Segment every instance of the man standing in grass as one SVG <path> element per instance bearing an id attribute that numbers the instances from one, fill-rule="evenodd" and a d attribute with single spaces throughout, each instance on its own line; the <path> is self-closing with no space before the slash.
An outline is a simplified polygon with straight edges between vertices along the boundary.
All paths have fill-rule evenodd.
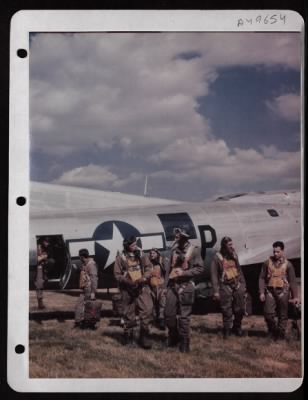
<path id="1" fill-rule="evenodd" d="M 235 251 L 232 240 L 231 238 L 226 236 L 221 241 L 221 247 L 214 257 L 211 266 L 211 278 L 213 289 L 214 300 L 220 301 L 223 319 L 223 335 L 224 339 L 228 338 L 232 332 L 238 336 L 242 336 L 243 334 L 241 327 L 242 319 L 245 313 L 245 304 L 246 282 Z"/>
<path id="2" fill-rule="evenodd" d="M 137 325 L 136 320 L 136 313 L 138 313 L 140 321 L 140 332 L 139 345 L 146 350 L 152 347 L 149 341 L 149 325 L 152 319 L 153 309 L 153 303 L 151 295 L 151 290 L 149 286 L 149 281 L 151 277 L 152 269 L 152 265 L 149 260 L 148 256 L 143 253 L 137 246 L 136 238 L 133 236 L 123 240 L 123 251 L 117 254 L 114 267 L 114 276 L 118 283 L 122 298 L 123 306 L 124 328 L 124 345 L 132 344 L 134 337 L 134 327 Z"/>
<path id="3" fill-rule="evenodd" d="M 43 237 L 38 240 L 37 247 L 37 267 L 35 281 L 35 285 L 38 304 L 38 309 L 45 309 L 45 306 L 43 302 L 43 291 L 45 283 L 48 281 L 48 267 L 54 265 L 54 260 L 48 255 L 49 249 L 49 240 L 47 237 Z"/>
<path id="4" fill-rule="evenodd" d="M 288 305 L 291 289 L 292 298 L 291 300 L 294 304 L 298 303 L 297 283 L 294 268 L 290 261 L 288 261 L 284 254 L 284 243 L 280 241 L 276 241 L 273 245 L 273 255 L 263 264 L 259 278 L 259 285 L 260 299 L 264 304 L 264 315 L 268 328 L 269 334 L 275 339 L 284 339 L 285 335 L 288 317 Z M 276 316 L 278 319 L 278 323 L 276 323 Z"/>
<path id="5" fill-rule="evenodd" d="M 166 298 L 165 315 L 165 321 L 168 328 L 168 347 L 175 347 L 180 341 L 180 352 L 190 352 L 190 317 L 194 300 L 194 287 L 193 278 L 202 274 L 204 270 L 203 263 L 201 256 L 200 249 L 192 244 L 189 240 L 190 235 L 184 228 L 175 228 L 175 241 L 171 251 L 170 268 Z M 179 314 L 177 321 L 177 313 Z"/>
<path id="6" fill-rule="evenodd" d="M 98 275 L 96 262 L 89 255 L 89 251 L 86 249 L 80 249 L 79 252 L 79 256 L 82 264 L 81 269 L 79 286 L 82 291 L 78 300 L 75 312 L 75 327 L 86 328 L 95 328 L 95 324 L 94 324 L 84 320 L 85 314 L 85 303 L 88 301 L 95 301 L 96 296 L 96 292 L 98 284 Z M 88 322 L 90 326 L 85 326 Z"/>
<path id="7" fill-rule="evenodd" d="M 161 256 L 159 250 L 155 248 L 152 248 L 149 253 L 149 258 L 152 265 L 152 272 L 150 280 L 151 294 L 152 294 L 158 328 L 161 330 L 165 330 L 165 326 L 164 313 L 166 301 L 166 293 L 167 291 L 166 286 L 166 282 L 165 278 L 169 260 Z"/>

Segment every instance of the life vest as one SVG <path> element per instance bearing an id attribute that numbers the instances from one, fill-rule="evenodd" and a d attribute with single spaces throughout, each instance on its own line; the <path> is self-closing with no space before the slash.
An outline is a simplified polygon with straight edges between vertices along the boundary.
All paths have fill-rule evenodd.
<path id="1" fill-rule="evenodd" d="M 189 262 L 192 255 L 194 249 L 194 245 L 190 244 L 189 245 L 183 255 L 183 253 L 179 254 L 176 250 L 173 252 L 171 260 L 171 268 L 181 268 L 184 270 L 189 269 Z M 185 257 L 180 257 L 183 256 Z"/>
<path id="2" fill-rule="evenodd" d="M 222 280 L 225 281 L 230 281 L 238 278 L 239 276 L 239 272 L 237 266 L 236 261 L 232 259 L 227 259 L 223 257 L 221 253 L 217 253 L 217 256 L 222 263 L 223 271 L 222 276 Z"/>
<path id="3" fill-rule="evenodd" d="M 83 269 L 82 269 L 80 273 L 79 284 L 79 288 L 82 289 L 86 289 L 84 288 L 89 287 L 91 281 L 89 276 L 87 272 Z"/>
<path id="4" fill-rule="evenodd" d="M 155 287 L 163 283 L 163 280 L 161 272 L 161 265 L 159 264 L 157 264 L 152 267 L 152 275 L 150 279 L 150 286 Z"/>
<path id="5" fill-rule="evenodd" d="M 127 266 L 127 274 L 133 282 L 142 278 L 142 272 L 140 263 L 139 259 L 134 256 L 131 257 L 123 253 L 122 254 L 122 258 L 126 264 Z"/>
<path id="6" fill-rule="evenodd" d="M 268 283 L 267 285 L 270 287 L 277 288 L 282 288 L 286 286 L 288 286 L 287 275 L 287 269 L 288 261 L 286 258 L 279 266 L 275 266 L 275 265 L 271 257 L 270 257 L 268 261 L 267 275 Z"/>

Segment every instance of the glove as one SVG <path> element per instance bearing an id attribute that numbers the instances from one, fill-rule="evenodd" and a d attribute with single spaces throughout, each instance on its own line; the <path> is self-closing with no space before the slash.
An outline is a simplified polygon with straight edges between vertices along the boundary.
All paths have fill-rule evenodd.
<path id="1" fill-rule="evenodd" d="M 220 300 L 220 296 L 219 293 L 214 293 L 213 296 L 214 301 L 219 301 Z"/>
<path id="2" fill-rule="evenodd" d="M 264 293 L 261 293 L 259 297 L 261 302 L 264 302 L 265 301 L 265 297 Z"/>
<path id="3" fill-rule="evenodd" d="M 130 279 L 125 277 L 125 278 L 122 279 L 121 283 L 126 284 L 124 285 L 132 287 L 136 286 L 136 283 L 134 282 Z"/>
<path id="4" fill-rule="evenodd" d="M 141 286 L 145 284 L 147 281 L 147 279 L 143 277 L 144 278 L 141 278 L 136 281 L 135 280 L 135 284 L 138 286 Z"/>

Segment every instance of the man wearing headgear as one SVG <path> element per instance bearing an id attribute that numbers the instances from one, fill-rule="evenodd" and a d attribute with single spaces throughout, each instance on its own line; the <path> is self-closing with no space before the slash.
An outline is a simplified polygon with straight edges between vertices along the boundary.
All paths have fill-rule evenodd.
<path id="1" fill-rule="evenodd" d="M 75 327 L 86 328 L 95 328 L 95 323 L 89 323 L 89 321 L 85 321 L 85 305 L 87 301 L 94 300 L 96 299 L 96 294 L 98 283 L 98 274 L 97 265 L 93 258 L 90 257 L 88 249 L 79 249 L 79 257 L 81 261 L 81 267 L 79 285 L 81 292 L 80 296 L 77 303 L 75 311 Z"/>
<path id="2" fill-rule="evenodd" d="M 34 283 L 35 283 L 38 306 L 39 309 L 44 309 L 45 307 L 43 300 L 43 291 L 44 285 L 48 279 L 48 266 L 54 264 L 54 260 L 50 257 L 49 252 L 49 237 L 41 237 L 37 243 L 37 267 L 35 279 Z"/>
<path id="3" fill-rule="evenodd" d="M 150 283 L 152 298 L 153 296 L 154 310 L 156 313 L 157 322 L 159 329 L 164 330 L 165 328 L 164 312 L 166 301 L 166 291 L 167 293 L 166 284 L 166 280 L 165 278 L 167 270 L 169 260 L 161 255 L 158 249 L 152 248 L 149 253 L 149 258 L 152 265 L 152 271 L 149 283 Z"/>
<path id="4" fill-rule="evenodd" d="M 177 228 L 174 230 L 175 236 L 175 240 L 171 250 L 170 268 L 170 272 L 168 277 L 165 312 L 165 321 L 168 328 L 168 347 L 176 347 L 180 341 L 180 352 L 190 352 L 190 317 L 194 300 L 194 287 L 193 278 L 202 274 L 204 270 L 203 262 L 201 256 L 200 249 L 189 242 L 189 233 L 183 228 Z M 177 321 L 177 313 L 179 314 Z"/>
<path id="5" fill-rule="evenodd" d="M 284 250 L 284 243 L 280 241 L 273 242 L 273 256 L 269 257 L 269 259 L 265 261 L 262 267 L 259 278 L 259 289 L 261 302 L 264 302 L 264 317 L 268 327 L 269 334 L 275 339 L 284 339 L 285 335 L 288 317 L 288 307 L 290 291 L 292 295 L 291 302 L 295 304 L 299 303 L 296 278 L 294 268 L 291 262 L 285 257 Z M 276 321 L 276 316 L 278 320 L 278 324 Z"/>
<path id="6" fill-rule="evenodd" d="M 233 246 L 232 238 L 226 236 L 221 241 L 220 251 L 214 256 L 211 266 L 211 279 L 213 288 L 213 292 L 214 299 L 220 302 L 223 320 L 223 335 L 226 340 L 232 332 L 241 337 L 243 334 L 241 326 L 243 317 L 245 313 L 245 304 L 246 284 L 244 276 L 238 260 L 238 257 Z"/>
<path id="7" fill-rule="evenodd" d="M 140 330 L 139 345 L 146 349 L 152 348 L 149 339 L 149 325 L 152 319 L 153 305 L 149 283 L 152 271 L 152 265 L 149 260 L 148 256 L 143 253 L 141 249 L 137 247 L 136 238 L 132 236 L 123 240 L 123 251 L 117 254 L 114 267 L 114 276 L 118 283 L 122 297 L 124 324 L 124 344 L 128 344 L 133 343 L 134 333 L 133 329 L 136 325 L 136 313 L 138 313 L 140 321 Z"/>

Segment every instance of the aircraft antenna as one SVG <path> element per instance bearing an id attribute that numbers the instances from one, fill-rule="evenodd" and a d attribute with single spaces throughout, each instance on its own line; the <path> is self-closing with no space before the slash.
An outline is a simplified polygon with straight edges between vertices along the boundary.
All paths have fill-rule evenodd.
<path id="1" fill-rule="evenodd" d="M 144 197 L 148 196 L 147 195 L 147 189 L 148 177 L 146 174 L 145 178 L 144 191 Z"/>

